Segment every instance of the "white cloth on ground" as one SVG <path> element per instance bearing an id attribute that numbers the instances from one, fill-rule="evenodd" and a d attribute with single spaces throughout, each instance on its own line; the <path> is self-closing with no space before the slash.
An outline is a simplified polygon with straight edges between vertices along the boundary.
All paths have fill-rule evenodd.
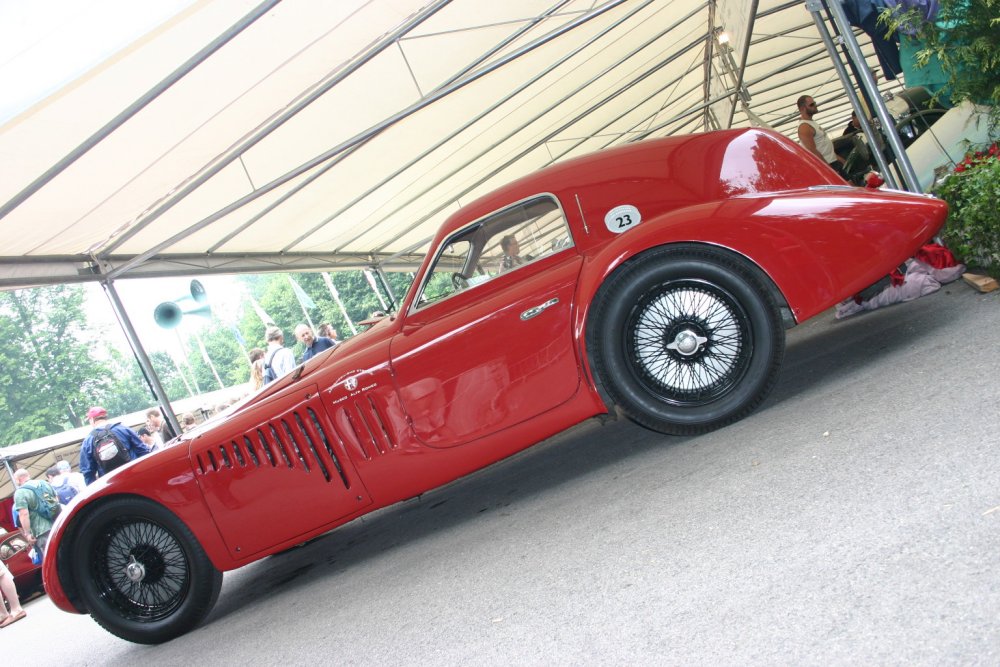
<path id="1" fill-rule="evenodd" d="M 910 301 L 938 290 L 944 284 L 954 281 L 964 273 L 966 267 L 962 264 L 947 268 L 937 269 L 917 259 L 909 259 L 902 285 L 886 287 L 883 291 L 868 300 L 858 303 L 852 298 L 839 303 L 836 307 L 836 319 L 842 319 L 859 312 L 872 310 L 897 303 Z"/>

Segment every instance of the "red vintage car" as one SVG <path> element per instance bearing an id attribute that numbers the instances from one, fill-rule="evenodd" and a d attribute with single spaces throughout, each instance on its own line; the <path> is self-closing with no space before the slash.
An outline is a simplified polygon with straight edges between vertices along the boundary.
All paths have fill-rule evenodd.
<path id="1" fill-rule="evenodd" d="M 486 195 L 450 217 L 441 228 L 399 309 L 360 335 L 309 361 L 161 452 L 139 459 L 94 483 L 56 522 L 43 567 L 47 591 L 56 605 L 69 612 L 87 613 L 113 634 L 140 643 L 164 642 L 193 628 L 207 616 L 220 590 L 222 573 L 289 548 L 376 509 L 410 498 L 513 454 L 584 419 L 618 413 L 663 433 L 696 435 L 743 418 L 760 405 L 774 384 L 782 361 L 786 329 L 823 311 L 884 277 L 938 231 L 948 212 L 945 203 L 926 196 L 850 188 L 824 164 L 784 137 L 761 130 L 733 130 L 637 143 L 557 164 Z"/>
<path id="2" fill-rule="evenodd" d="M 0 558 L 14 577 L 15 584 L 20 598 L 26 598 L 42 588 L 42 573 L 41 566 L 34 564 L 29 555 L 30 547 L 19 531 L 0 533 Z"/>

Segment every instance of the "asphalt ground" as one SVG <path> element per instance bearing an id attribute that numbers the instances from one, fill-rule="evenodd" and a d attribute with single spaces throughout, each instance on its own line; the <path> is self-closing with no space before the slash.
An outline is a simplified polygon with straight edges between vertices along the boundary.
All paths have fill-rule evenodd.
<path id="1" fill-rule="evenodd" d="M 717 432 L 695 438 L 664 437 L 625 421 L 603 425 L 593 420 L 461 481 L 359 520 L 298 548 L 226 575 L 219 602 L 205 624 L 189 634 L 157 648 L 133 645 L 107 634 L 87 617 L 59 613 L 45 596 L 27 603 L 28 619 L 0 632 L 4 665 L 412 665 L 1000 665 L 1000 467 L 996 453 L 1000 444 L 1000 291 L 980 295 L 959 281 L 923 299 L 836 322 L 831 311 L 789 332 L 786 360 L 775 392 L 755 415 Z"/>

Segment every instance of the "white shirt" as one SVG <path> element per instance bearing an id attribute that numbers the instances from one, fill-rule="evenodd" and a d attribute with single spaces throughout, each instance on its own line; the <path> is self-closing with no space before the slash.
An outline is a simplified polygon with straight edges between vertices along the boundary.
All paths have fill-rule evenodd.
<path id="1" fill-rule="evenodd" d="M 814 129 L 814 142 L 822 157 L 828 164 L 837 161 L 833 143 L 821 126 L 814 121 L 810 120 L 800 119 L 800 126 L 804 124 L 808 125 Z"/>
<path id="2" fill-rule="evenodd" d="M 292 371 L 296 366 L 294 354 L 291 349 L 284 347 L 276 341 L 273 341 L 268 344 L 268 350 L 264 359 L 266 365 L 269 364 L 276 378 L 278 378 Z"/>

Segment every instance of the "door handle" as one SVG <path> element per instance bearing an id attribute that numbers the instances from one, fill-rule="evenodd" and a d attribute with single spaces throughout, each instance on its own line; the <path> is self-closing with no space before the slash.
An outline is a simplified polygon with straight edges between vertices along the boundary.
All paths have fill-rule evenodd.
<path id="1" fill-rule="evenodd" d="M 559 302 L 559 298 L 552 298 L 544 303 L 526 310 L 520 314 L 520 319 L 524 321 L 528 320 L 540 314 L 545 310 L 555 305 Z"/>

